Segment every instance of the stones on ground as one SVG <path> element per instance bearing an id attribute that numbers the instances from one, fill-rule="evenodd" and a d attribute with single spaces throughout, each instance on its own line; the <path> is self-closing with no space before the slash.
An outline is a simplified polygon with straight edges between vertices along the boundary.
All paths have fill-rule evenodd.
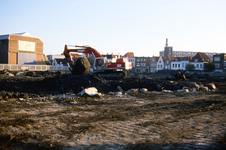
<path id="1" fill-rule="evenodd" d="M 14 74 L 9 72 L 7 72 L 2 75 L 4 76 L 14 76 Z"/>
<path id="2" fill-rule="evenodd" d="M 97 92 L 99 91 L 94 87 L 90 87 L 88 88 L 87 88 L 83 90 L 79 93 L 77 94 L 80 96 L 84 96 L 85 97 L 90 96 L 91 97 L 96 96 L 100 97 L 101 95 L 102 94 Z"/>
<path id="3" fill-rule="evenodd" d="M 215 84 L 211 83 L 206 84 L 206 86 L 211 90 L 216 90 L 216 88 Z"/>
<path id="4" fill-rule="evenodd" d="M 189 88 L 194 89 L 197 91 L 199 91 L 199 86 L 196 82 L 192 82 L 189 84 Z"/>
<path id="5" fill-rule="evenodd" d="M 25 72 L 20 72 L 22 71 L 18 72 L 14 75 L 19 76 L 26 76 L 27 73 Z"/>
<path id="6" fill-rule="evenodd" d="M 117 89 L 122 92 L 123 92 L 123 89 L 119 86 L 117 86 Z"/>
<path id="7" fill-rule="evenodd" d="M 35 76 L 36 74 L 36 72 L 32 71 L 28 71 L 30 72 L 27 72 L 25 76 Z"/>
<path id="8" fill-rule="evenodd" d="M 148 89 L 146 88 L 141 88 L 140 91 L 143 92 L 148 92 Z"/>
<path id="9" fill-rule="evenodd" d="M 181 90 L 177 90 L 177 92 L 189 92 L 190 91 L 189 88 L 184 86 Z"/>
<path id="10" fill-rule="evenodd" d="M 163 93 L 172 93 L 174 91 L 168 90 L 162 90 Z"/>
<path id="11" fill-rule="evenodd" d="M 123 95 L 122 92 L 117 92 L 116 95 L 117 97 L 121 97 Z"/>
<path id="12" fill-rule="evenodd" d="M 209 91 L 208 87 L 204 86 L 201 86 L 199 89 L 199 91 L 208 92 Z"/>

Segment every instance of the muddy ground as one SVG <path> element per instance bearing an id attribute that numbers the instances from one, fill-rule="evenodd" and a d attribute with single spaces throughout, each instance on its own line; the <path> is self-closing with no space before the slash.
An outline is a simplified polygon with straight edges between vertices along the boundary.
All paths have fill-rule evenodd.
<path id="1" fill-rule="evenodd" d="M 212 74 L 200 73 L 193 75 L 187 74 L 188 80 L 176 80 L 171 74 L 129 74 L 124 80 L 110 80 L 104 79 L 97 75 L 90 74 L 73 76 L 66 72 L 57 71 L 35 72 L 28 71 L 24 74 L 17 72 L 0 71 L 0 148 L 5 150 L 18 149 L 28 150 L 33 149 L 65 149 L 69 150 L 74 149 L 141 149 L 189 149 L 226 149 L 226 73 L 216 73 Z M 200 85 L 210 83 L 214 83 L 217 88 L 216 90 L 200 91 L 179 92 L 176 90 L 188 87 L 191 82 L 195 82 Z M 81 97 L 76 94 L 89 87 L 96 87 L 103 96 L 97 97 Z M 118 86 L 123 89 L 120 94 Z M 164 90 L 172 90 L 168 92 L 161 92 Z M 141 89 L 146 87 L 147 91 Z"/>

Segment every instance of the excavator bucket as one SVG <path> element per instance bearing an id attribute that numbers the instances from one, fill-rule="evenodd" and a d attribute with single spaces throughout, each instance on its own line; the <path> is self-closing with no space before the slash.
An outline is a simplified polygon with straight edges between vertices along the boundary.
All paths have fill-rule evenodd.
<path id="1" fill-rule="evenodd" d="M 73 75 L 79 75 L 84 74 L 90 71 L 90 68 L 91 66 L 89 62 L 87 57 L 82 57 L 84 58 L 78 58 L 77 60 L 72 67 L 71 72 Z"/>

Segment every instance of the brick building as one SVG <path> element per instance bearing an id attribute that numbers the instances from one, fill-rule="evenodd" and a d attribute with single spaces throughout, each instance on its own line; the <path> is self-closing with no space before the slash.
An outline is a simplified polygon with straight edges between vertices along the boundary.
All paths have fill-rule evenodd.
<path id="1" fill-rule="evenodd" d="M 35 65 L 33 64 L 42 65 L 43 63 L 43 42 L 38 38 L 32 37 L 29 33 L 25 32 L 24 33 L 8 34 L 4 35 L 0 35 L 0 63 L 3 64 L 10 64 L 29 65 Z"/>

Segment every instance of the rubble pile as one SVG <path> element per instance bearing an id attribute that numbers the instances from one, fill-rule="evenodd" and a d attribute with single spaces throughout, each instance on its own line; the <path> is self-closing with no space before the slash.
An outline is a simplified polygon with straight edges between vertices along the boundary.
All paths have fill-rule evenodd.
<path id="1" fill-rule="evenodd" d="M 165 75 L 151 74 L 147 75 L 137 74 L 129 74 L 125 79 L 121 80 L 107 80 L 96 74 L 73 75 L 69 72 L 57 71 L 48 71 L 40 72 L 28 71 L 24 71 L 10 72 L 6 70 L 0 72 L 0 85 L 1 97 L 6 97 L 13 98 L 24 97 L 24 95 L 29 95 L 29 97 L 34 97 L 38 95 L 43 95 L 72 94 L 77 94 L 81 92 L 86 88 L 95 87 L 99 93 L 106 94 L 110 92 L 122 92 L 117 95 L 125 94 L 125 91 L 129 91 L 132 89 L 141 89 L 140 92 L 156 91 L 163 92 L 193 92 L 197 91 L 208 92 L 218 91 L 220 90 L 224 91 L 226 89 L 221 84 L 226 81 L 225 76 L 215 77 L 210 75 L 193 73 L 189 73 L 185 75 L 185 72 L 179 73 L 172 75 Z M 223 87 L 219 89 L 218 85 Z"/>

